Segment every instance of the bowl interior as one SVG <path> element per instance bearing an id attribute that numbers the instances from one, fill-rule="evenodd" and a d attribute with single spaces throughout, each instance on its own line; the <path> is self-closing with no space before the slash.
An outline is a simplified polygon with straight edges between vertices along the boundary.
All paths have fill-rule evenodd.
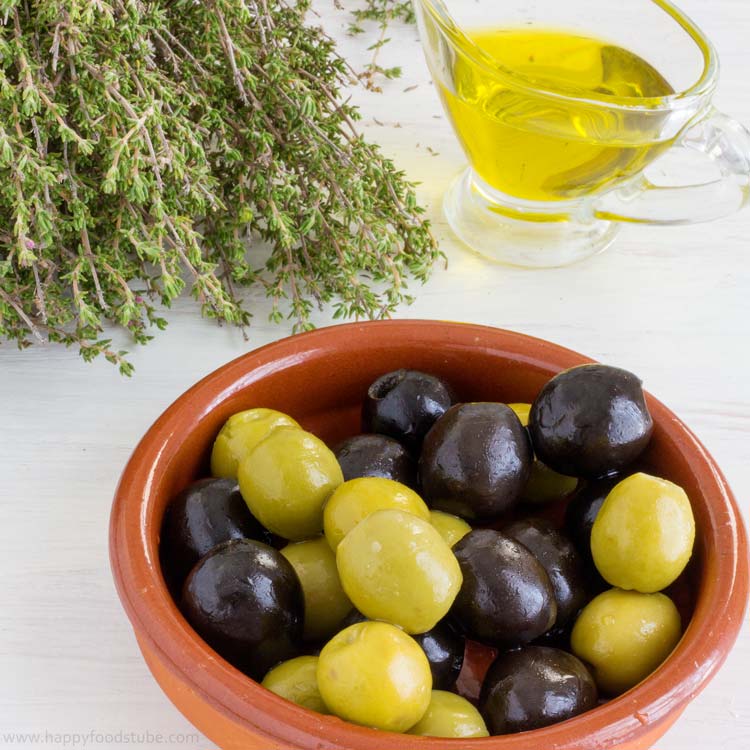
<path id="1" fill-rule="evenodd" d="M 209 651 L 181 617 L 169 595 L 158 565 L 159 532 L 164 512 L 172 497 L 190 482 L 208 474 L 208 460 L 213 439 L 226 419 L 240 410 L 261 406 L 285 411 L 329 444 L 359 432 L 360 408 L 369 383 L 385 372 L 403 367 L 425 370 L 446 378 L 462 401 L 531 402 L 549 377 L 565 368 L 590 361 L 578 354 L 535 339 L 481 327 L 431 323 L 403 322 L 389 325 L 343 326 L 289 339 L 256 351 L 215 372 L 184 395 L 162 416 L 135 452 L 118 493 L 118 503 L 137 503 L 138 537 L 117 525 L 117 502 L 113 516 L 113 565 L 123 601 L 148 632 L 155 607 L 160 610 L 154 629 L 186 640 L 181 652 Z M 567 747 L 571 737 L 587 738 L 578 748 L 600 747 L 598 743 L 638 732 L 640 720 L 632 711 L 633 695 L 655 723 L 665 718 L 676 702 L 689 700 L 698 685 L 724 658 L 718 651 L 705 665 L 699 664 L 696 640 L 706 633 L 706 622 L 721 603 L 721 577 L 726 576 L 729 563 L 720 553 L 719 544 L 744 542 L 724 480 L 698 442 L 662 404 L 648 396 L 656 430 L 645 460 L 650 471 L 683 486 L 691 499 L 697 523 L 697 544 L 690 569 L 673 592 L 683 614 L 686 633 L 676 651 L 650 678 L 629 693 L 581 717 L 534 733 L 547 746 Z M 258 701 L 266 701 L 276 724 L 310 723 L 310 713 L 255 687 L 256 694 L 222 690 L 236 712 L 244 705 L 255 723 L 265 724 Z M 329 717 L 317 717 L 317 721 L 359 748 L 410 748 L 415 739 L 354 727 Z M 136 576 L 151 576 L 150 603 L 134 604 L 126 589 L 133 585 L 118 566 L 118 532 L 129 537 L 128 546 L 145 559 Z M 250 681 L 214 656 L 211 661 L 222 668 L 212 679 L 242 685 Z M 522 748 L 520 736 L 471 741 L 485 748 Z M 158 632 L 150 632 L 153 642 L 161 640 Z M 688 685 L 695 670 L 703 672 Z M 159 643 L 167 651 L 178 646 Z"/>

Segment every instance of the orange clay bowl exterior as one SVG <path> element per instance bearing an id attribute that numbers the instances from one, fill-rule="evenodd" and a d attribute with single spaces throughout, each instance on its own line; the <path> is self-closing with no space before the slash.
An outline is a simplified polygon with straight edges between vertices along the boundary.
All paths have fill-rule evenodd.
<path id="1" fill-rule="evenodd" d="M 715 462 L 694 435 L 659 400 L 647 397 L 656 427 L 646 461 L 653 470 L 684 487 L 692 502 L 698 529 L 696 548 L 689 576 L 686 632 L 676 650 L 655 673 L 627 693 L 579 717 L 530 733 L 480 739 L 447 740 L 379 732 L 306 710 L 271 693 L 239 672 L 207 646 L 189 626 L 170 597 L 160 570 L 158 547 L 162 517 L 171 498 L 191 481 L 207 474 L 211 443 L 227 417 L 240 410 L 263 405 L 289 413 L 305 427 L 331 443 L 358 432 L 360 406 L 368 385 L 379 375 L 398 368 L 413 368 L 435 373 L 453 383 L 461 400 L 532 401 L 544 382 L 561 370 L 590 361 L 586 357 L 547 342 L 495 328 L 442 322 L 405 320 L 343 325 L 294 336 L 249 353 L 210 374 L 178 399 L 154 424 L 136 448 L 122 476 L 113 505 L 110 534 L 111 563 L 117 588 L 148 666 L 168 697 L 199 730 L 224 750 L 328 749 L 355 750 L 523 750 L 538 748 L 561 750 L 647 749 L 657 741 L 719 669 L 739 633 L 748 596 L 748 554 L 746 534 L 732 493 Z"/>

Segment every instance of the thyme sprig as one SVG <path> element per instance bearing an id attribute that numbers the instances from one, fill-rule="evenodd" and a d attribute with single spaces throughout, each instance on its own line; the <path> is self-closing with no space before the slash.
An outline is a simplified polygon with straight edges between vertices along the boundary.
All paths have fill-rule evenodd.
<path id="1" fill-rule="evenodd" d="M 409 182 L 355 127 L 360 113 L 343 98 L 350 71 L 323 30 L 305 23 L 308 0 L 164 0 L 0 0 L 0 336 L 24 347 L 47 340 L 77 347 L 86 361 L 101 354 L 129 375 L 133 367 L 104 333 L 107 323 L 124 327 L 138 344 L 166 325 L 162 310 L 188 289 L 206 316 L 242 326 L 249 325 L 252 311 L 243 305 L 244 290 L 260 289 L 273 301 L 272 320 L 291 319 L 296 330 L 308 328 L 314 308 L 332 304 L 335 318 L 387 316 L 409 298 L 407 277 L 425 281 L 439 253 Z M 254 268 L 247 249 L 260 239 L 269 244 L 267 261 Z"/>
<path id="2" fill-rule="evenodd" d="M 382 48 L 391 41 L 387 35 L 389 28 L 393 22 L 399 20 L 405 23 L 415 23 L 415 16 L 412 0 L 365 0 L 365 6 L 351 10 L 352 20 L 349 26 L 349 32 L 353 34 L 364 34 L 366 22 L 374 22 L 378 31 L 378 36 L 375 42 L 367 48 L 373 52 L 370 60 L 364 67 L 359 76 L 368 89 L 380 92 L 381 88 L 378 82 L 379 78 L 393 79 L 401 76 L 402 72 L 400 66 L 383 67 L 379 62 L 379 56 Z"/>

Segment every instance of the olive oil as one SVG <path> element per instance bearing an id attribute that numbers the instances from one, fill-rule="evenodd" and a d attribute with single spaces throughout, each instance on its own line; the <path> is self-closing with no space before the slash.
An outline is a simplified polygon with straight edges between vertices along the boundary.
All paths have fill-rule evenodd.
<path id="1" fill-rule="evenodd" d="M 491 187 L 510 196 L 530 201 L 558 201 L 578 198 L 618 184 L 640 171 L 669 144 L 658 139 L 658 111 L 651 112 L 648 119 L 636 110 L 617 108 L 623 104 L 638 104 L 637 99 L 653 109 L 654 100 L 674 93 L 672 87 L 654 67 L 633 52 L 597 39 L 559 31 L 532 29 L 488 29 L 467 32 L 467 37 L 479 50 L 464 43 L 454 57 L 451 86 L 440 85 L 445 105 L 475 172 Z M 595 105 L 598 101 L 609 104 L 607 109 Z"/>

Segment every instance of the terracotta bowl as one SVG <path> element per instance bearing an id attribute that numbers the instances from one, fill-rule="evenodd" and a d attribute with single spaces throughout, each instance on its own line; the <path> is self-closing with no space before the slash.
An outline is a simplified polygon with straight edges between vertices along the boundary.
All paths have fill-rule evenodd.
<path id="1" fill-rule="evenodd" d="M 718 467 L 694 435 L 661 402 L 648 397 L 656 427 L 648 461 L 662 475 L 684 486 L 691 499 L 699 529 L 691 579 L 693 610 L 682 641 L 666 662 L 648 679 L 624 695 L 580 717 L 531 733 L 483 739 L 449 741 L 379 732 L 308 711 L 270 693 L 225 662 L 196 635 L 170 598 L 158 562 L 159 529 L 169 499 L 192 480 L 207 474 L 207 459 L 214 436 L 231 413 L 255 406 L 272 407 L 292 414 L 303 426 L 331 442 L 358 432 L 360 402 L 368 384 L 385 371 L 407 366 L 433 372 L 451 381 L 462 400 L 531 401 L 547 378 L 562 370 L 591 360 L 547 342 L 506 331 L 472 325 L 423 321 L 391 321 L 337 326 L 285 339 L 250 353 L 217 370 L 182 395 L 151 427 L 135 450 L 121 478 L 112 509 L 110 537 L 111 563 L 117 588 L 149 668 L 169 698 L 195 726 L 221 748 L 241 750 L 307 749 L 312 750 L 527 750 L 532 747 L 562 750 L 649 749 L 716 673 L 740 631 L 748 593 L 748 551 L 745 531 L 733 495 Z"/>

